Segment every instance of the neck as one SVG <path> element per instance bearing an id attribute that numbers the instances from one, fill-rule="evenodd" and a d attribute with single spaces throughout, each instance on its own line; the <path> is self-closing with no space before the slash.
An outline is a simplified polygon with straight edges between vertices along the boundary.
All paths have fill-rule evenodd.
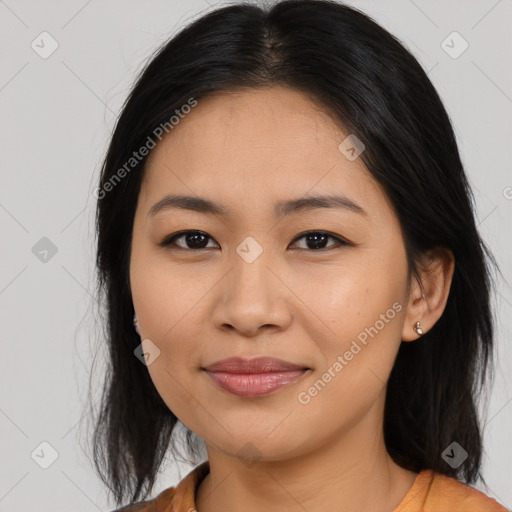
<path id="1" fill-rule="evenodd" d="M 412 486 L 417 474 L 402 468 L 395 463 L 386 451 L 382 430 L 378 422 L 379 414 L 375 411 L 349 430 L 338 434 L 336 439 L 323 440 L 323 444 L 316 449 L 292 458 L 269 460 L 264 456 L 253 464 L 207 446 L 210 472 L 201 483 L 196 494 L 196 512 L 211 512 L 222 510 L 233 512 L 255 512 L 268 509 L 274 512 L 336 510 L 342 512 L 392 512 L 399 504 Z"/>

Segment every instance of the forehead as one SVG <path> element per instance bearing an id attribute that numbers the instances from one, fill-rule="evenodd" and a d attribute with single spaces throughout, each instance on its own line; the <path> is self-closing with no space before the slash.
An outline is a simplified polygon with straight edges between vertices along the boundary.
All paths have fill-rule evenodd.
<path id="1" fill-rule="evenodd" d="M 231 204 L 234 197 L 247 206 L 261 207 L 264 202 L 274 203 L 276 200 L 319 193 L 341 193 L 368 205 L 368 210 L 386 206 L 382 190 L 359 159 L 350 162 L 338 148 L 349 134 L 318 104 L 299 92 L 284 87 L 273 87 L 233 93 L 220 93 L 198 100 L 198 104 L 158 143 L 148 159 L 142 192 L 151 201 L 158 200 L 164 193 L 175 192 L 215 197 L 219 202 Z"/>

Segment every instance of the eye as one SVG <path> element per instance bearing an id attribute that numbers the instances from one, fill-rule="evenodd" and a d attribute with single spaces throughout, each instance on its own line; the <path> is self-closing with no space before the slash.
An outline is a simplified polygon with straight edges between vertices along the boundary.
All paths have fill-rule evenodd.
<path id="1" fill-rule="evenodd" d="M 186 250 L 194 250 L 209 249 L 213 247 L 208 245 L 208 240 L 214 240 L 207 233 L 196 230 L 188 230 L 170 235 L 157 245 L 164 247 L 176 246 L 174 248 Z M 302 234 L 295 238 L 292 243 L 294 243 L 301 239 L 305 239 L 306 248 L 300 248 L 301 250 L 320 251 L 333 249 L 340 246 L 350 245 L 350 243 L 339 237 L 323 231 L 309 231 Z M 325 248 L 325 244 L 328 239 L 332 239 L 336 242 Z M 179 239 L 184 239 L 184 245 L 175 243 Z"/>
<path id="2" fill-rule="evenodd" d="M 339 247 L 339 246 L 350 245 L 347 241 L 339 237 L 323 231 L 311 231 L 303 233 L 294 239 L 294 243 L 298 240 L 305 239 L 306 249 L 310 249 L 314 251 L 330 250 Z M 329 238 L 335 240 L 335 243 L 331 245 L 326 248 L 325 244 Z"/>
<path id="3" fill-rule="evenodd" d="M 212 238 L 206 233 L 201 231 L 193 230 L 188 230 L 170 235 L 157 245 L 164 247 L 167 247 L 173 245 L 180 249 L 185 249 L 183 250 L 191 249 L 198 250 L 196 249 L 212 248 L 207 246 L 207 239 Z M 176 240 L 184 239 L 185 246 L 176 243 L 175 244 Z"/>

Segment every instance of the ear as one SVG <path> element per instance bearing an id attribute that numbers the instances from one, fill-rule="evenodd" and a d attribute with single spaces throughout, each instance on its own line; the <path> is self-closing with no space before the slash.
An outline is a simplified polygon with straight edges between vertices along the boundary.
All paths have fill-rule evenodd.
<path id="1" fill-rule="evenodd" d="M 406 309 L 405 321 L 402 332 L 402 341 L 406 342 L 415 340 L 421 336 L 413 329 L 418 320 L 424 334 L 431 329 L 441 316 L 444 310 L 448 298 L 455 265 L 455 260 L 453 254 L 448 248 L 438 247 L 426 252 L 419 266 L 420 282 L 416 277 L 412 277 L 409 293 L 409 297 Z"/>
<path id="2" fill-rule="evenodd" d="M 139 331 L 138 321 L 136 315 L 134 315 L 133 322 L 134 327 L 137 333 L 140 335 L 140 329 Z"/>

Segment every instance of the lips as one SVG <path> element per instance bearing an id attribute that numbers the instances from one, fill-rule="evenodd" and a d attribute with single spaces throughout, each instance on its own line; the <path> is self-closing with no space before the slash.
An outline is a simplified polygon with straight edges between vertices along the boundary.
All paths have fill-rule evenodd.
<path id="1" fill-rule="evenodd" d="M 246 397 L 256 397 L 266 395 L 288 385 L 294 384 L 311 369 L 279 359 L 267 357 L 254 358 L 256 359 L 230 358 L 217 362 L 204 368 L 207 374 L 218 387 L 235 395 Z"/>
<path id="2" fill-rule="evenodd" d="M 275 372 L 291 371 L 309 369 L 303 365 L 294 364 L 280 359 L 269 357 L 262 357 L 250 359 L 245 359 L 238 357 L 233 357 L 216 362 L 204 368 L 210 372 L 218 372 L 242 374 L 249 374 Z"/>

